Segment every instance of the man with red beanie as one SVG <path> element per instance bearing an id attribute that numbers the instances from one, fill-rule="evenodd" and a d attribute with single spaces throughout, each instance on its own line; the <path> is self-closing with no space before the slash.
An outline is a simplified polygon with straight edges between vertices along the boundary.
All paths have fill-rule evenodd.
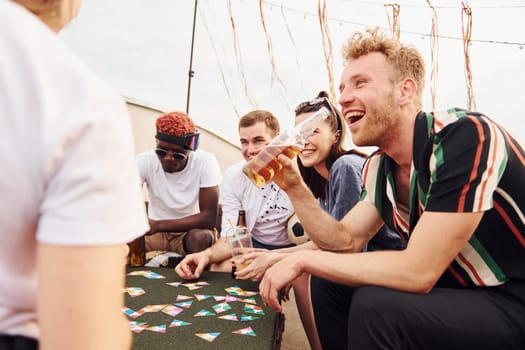
<path id="1" fill-rule="evenodd" d="M 189 116 L 181 112 L 176 111 L 161 115 L 156 122 L 156 149 L 139 154 L 137 160 L 142 182 L 147 184 L 149 197 L 148 214 L 151 229 L 146 235 L 146 251 L 162 251 L 175 252 L 181 255 L 201 251 L 212 245 L 216 239 L 215 227 L 220 185 L 222 177 L 218 161 L 214 155 L 205 151 L 197 150 L 200 135 L 194 123 Z"/>

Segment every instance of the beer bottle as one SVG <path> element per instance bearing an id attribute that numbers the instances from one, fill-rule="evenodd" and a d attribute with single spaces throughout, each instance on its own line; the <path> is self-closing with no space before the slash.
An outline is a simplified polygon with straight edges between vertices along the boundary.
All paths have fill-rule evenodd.
<path id="1" fill-rule="evenodd" d="M 129 265 L 133 267 L 144 266 L 146 261 L 145 237 L 146 236 L 142 235 L 141 236 L 128 243 L 129 251 L 128 259 Z"/>
<path id="2" fill-rule="evenodd" d="M 236 226 L 244 227 L 248 226 L 246 224 L 245 210 L 240 209 L 238 213 L 237 225 Z"/>
<path id="3" fill-rule="evenodd" d="M 246 222 L 245 210 L 240 209 L 238 213 L 238 217 L 236 227 L 247 227 Z M 235 277 L 235 274 L 236 268 L 235 264 L 232 264 L 232 277 Z"/>

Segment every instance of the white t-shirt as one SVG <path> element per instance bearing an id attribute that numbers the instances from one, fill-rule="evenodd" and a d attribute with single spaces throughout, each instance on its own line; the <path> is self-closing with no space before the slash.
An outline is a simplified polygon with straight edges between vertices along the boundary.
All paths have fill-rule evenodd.
<path id="1" fill-rule="evenodd" d="M 158 220 L 178 219 L 192 215 L 199 212 L 199 196 L 200 188 L 205 188 L 219 186 L 222 180 L 222 174 L 217 159 L 213 154 L 200 150 L 188 152 L 188 161 L 185 168 L 178 172 L 168 173 L 164 171 L 159 159 L 154 150 L 150 150 L 137 155 L 137 161 L 142 182 L 147 184 L 149 200 L 148 211 L 148 215 L 151 219 Z"/>
<path id="2" fill-rule="evenodd" d="M 293 215 L 294 211 L 293 207 L 286 193 L 273 182 L 261 188 L 256 187 L 242 171 L 243 167 L 246 165 L 246 161 L 242 160 L 227 169 L 224 174 L 223 183 L 221 187 L 220 201 L 222 209 L 221 236 L 223 237 L 228 235 L 228 228 L 237 222 L 238 212 L 241 208 L 246 211 L 246 223 L 254 239 L 266 245 L 281 246 L 292 244 L 288 237 L 287 230 L 287 222 L 289 217 Z"/>
<path id="3" fill-rule="evenodd" d="M 36 242 L 61 245 L 84 246 L 123 244 L 144 233 L 148 228 L 134 155 L 132 130 L 125 105 L 117 94 L 88 70 L 39 19 L 20 6 L 10 1 L 0 0 L 0 139 L 2 143 L 0 150 L 0 197 L 0 334 L 16 334 L 39 338 L 35 312 L 37 287 L 36 274 Z"/>

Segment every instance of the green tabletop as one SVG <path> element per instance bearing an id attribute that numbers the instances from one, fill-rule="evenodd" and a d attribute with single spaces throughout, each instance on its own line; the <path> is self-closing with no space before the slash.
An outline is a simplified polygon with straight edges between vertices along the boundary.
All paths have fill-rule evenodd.
<path id="1" fill-rule="evenodd" d="M 284 323 L 284 316 L 263 305 L 258 292 L 258 284 L 251 281 L 235 280 L 231 274 L 205 271 L 199 280 L 188 281 L 180 279 L 172 268 L 129 268 L 126 282 L 125 303 L 128 310 L 125 311 L 134 330 L 134 350 L 190 349 L 279 349 Z M 139 310 L 149 305 L 162 305 L 149 308 L 153 310 L 162 308 L 162 311 L 143 312 Z M 152 278 L 156 274 L 165 278 Z M 207 316 L 197 316 L 199 312 Z M 133 296 L 137 289 L 139 295 Z M 161 330 L 157 333 L 154 329 Z"/>

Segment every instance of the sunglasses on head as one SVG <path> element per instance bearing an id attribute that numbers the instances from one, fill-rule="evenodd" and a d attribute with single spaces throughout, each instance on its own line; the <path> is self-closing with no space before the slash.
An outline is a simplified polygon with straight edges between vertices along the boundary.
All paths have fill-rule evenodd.
<path id="1" fill-rule="evenodd" d="M 156 150 L 155 148 L 155 152 L 159 157 L 163 158 L 166 157 L 170 152 L 174 159 L 182 160 L 187 158 L 187 153 L 182 153 L 169 150 L 161 149 L 162 148 L 157 148 Z"/>
<path id="2" fill-rule="evenodd" d="M 325 97 L 318 97 L 310 101 L 306 101 L 299 104 L 295 109 L 295 113 L 296 115 L 315 111 L 320 110 L 321 106 L 325 106 L 329 108 L 333 116 L 336 118 L 339 130 L 342 127 L 340 118 L 336 108 L 333 105 L 329 98 Z M 318 107 L 320 108 L 313 108 Z"/>

